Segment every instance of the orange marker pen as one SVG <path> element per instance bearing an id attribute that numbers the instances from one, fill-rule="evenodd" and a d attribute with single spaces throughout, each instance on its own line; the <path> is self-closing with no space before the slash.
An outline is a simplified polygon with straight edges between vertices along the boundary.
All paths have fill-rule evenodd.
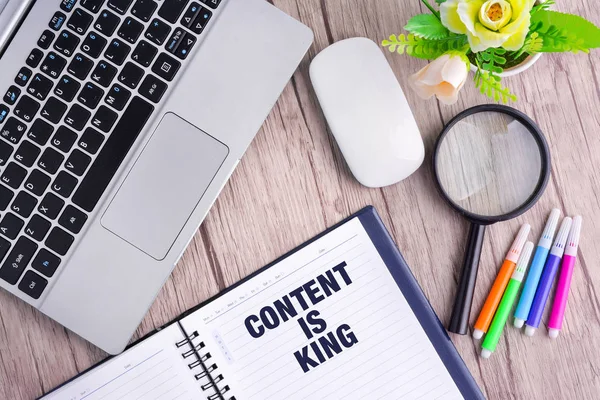
<path id="1" fill-rule="evenodd" d="M 524 224 L 521 228 L 510 249 L 507 254 L 493 285 L 476 322 L 474 328 L 473 337 L 480 340 L 489 327 L 510 279 L 514 271 L 522 250 L 529 234 L 531 227 L 529 224 Z"/>

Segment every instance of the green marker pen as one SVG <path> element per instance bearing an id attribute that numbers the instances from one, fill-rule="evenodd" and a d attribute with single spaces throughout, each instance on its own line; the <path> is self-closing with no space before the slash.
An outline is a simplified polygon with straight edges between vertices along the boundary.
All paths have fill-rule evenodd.
<path id="1" fill-rule="evenodd" d="M 534 246 L 533 242 L 527 242 L 524 247 L 520 257 L 517 263 L 517 267 L 508 284 L 490 327 L 482 344 L 482 350 L 481 355 L 483 359 L 488 359 L 495 350 L 507 320 L 518 294 L 519 289 L 526 273 Z"/>

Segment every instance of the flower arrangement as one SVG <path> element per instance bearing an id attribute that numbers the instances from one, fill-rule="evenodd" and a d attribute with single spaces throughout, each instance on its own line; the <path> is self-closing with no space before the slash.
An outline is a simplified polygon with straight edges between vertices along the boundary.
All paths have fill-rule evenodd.
<path id="1" fill-rule="evenodd" d="M 420 97 L 427 99 L 435 95 L 442 103 L 451 104 L 457 101 L 459 92 L 466 82 L 471 64 L 476 68 L 474 83 L 481 93 L 497 101 L 517 101 L 517 96 L 502 84 L 501 74 L 507 69 L 519 65 L 529 57 L 538 53 L 559 52 L 588 53 L 590 49 L 600 47 L 600 28 L 580 16 L 549 10 L 556 1 L 515 0 L 435 0 L 440 10 L 434 8 L 427 0 L 421 0 L 431 13 L 416 15 L 410 19 L 404 28 L 409 34 L 392 35 L 381 43 L 390 51 L 434 61 L 410 77 L 410 83 Z"/>

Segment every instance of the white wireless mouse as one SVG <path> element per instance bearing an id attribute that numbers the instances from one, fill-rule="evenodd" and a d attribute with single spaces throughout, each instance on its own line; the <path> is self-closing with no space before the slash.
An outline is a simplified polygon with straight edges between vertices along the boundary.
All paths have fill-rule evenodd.
<path id="1" fill-rule="evenodd" d="M 310 66 L 310 77 L 319 101 L 330 128 L 353 174 L 360 183 L 368 187 L 381 187 L 394 184 L 406 178 L 418 169 L 424 159 L 424 145 L 413 115 L 403 92 L 393 72 L 384 55 L 376 43 L 366 38 L 354 38 L 340 41 L 328 47 L 315 57 Z"/>

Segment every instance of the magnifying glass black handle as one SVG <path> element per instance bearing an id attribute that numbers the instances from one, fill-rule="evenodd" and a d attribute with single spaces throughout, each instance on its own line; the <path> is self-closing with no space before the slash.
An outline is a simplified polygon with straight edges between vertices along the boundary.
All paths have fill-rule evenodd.
<path id="1" fill-rule="evenodd" d="M 478 268 L 486 226 L 473 223 L 470 228 L 464 259 L 463 266 L 450 321 L 448 329 L 451 332 L 463 335 L 467 334 L 470 314 L 478 270 Z"/>

